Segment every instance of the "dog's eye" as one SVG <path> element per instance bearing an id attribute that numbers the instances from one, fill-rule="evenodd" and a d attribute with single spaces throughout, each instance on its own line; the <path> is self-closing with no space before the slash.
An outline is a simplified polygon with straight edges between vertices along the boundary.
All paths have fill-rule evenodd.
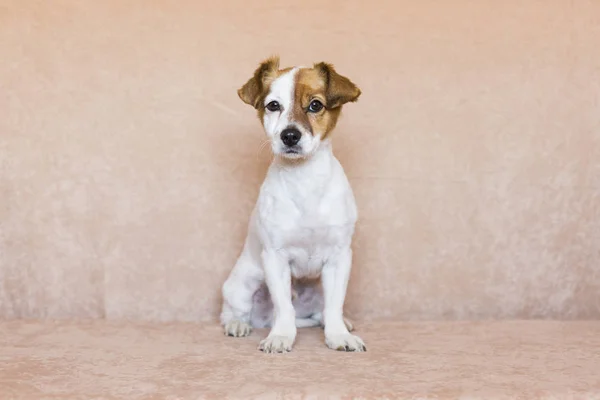
<path id="1" fill-rule="evenodd" d="M 310 104 L 308 108 L 308 111 L 314 113 L 316 113 L 322 110 L 324 106 L 321 102 L 317 100 L 313 100 Z"/>
<path id="2" fill-rule="evenodd" d="M 280 110 L 280 104 L 276 101 L 272 101 L 266 105 L 266 109 L 272 112 L 275 112 Z"/>

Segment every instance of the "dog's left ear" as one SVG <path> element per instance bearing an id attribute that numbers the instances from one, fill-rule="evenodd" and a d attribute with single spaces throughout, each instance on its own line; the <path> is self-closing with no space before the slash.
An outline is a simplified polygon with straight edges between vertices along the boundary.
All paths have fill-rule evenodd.
<path id="1" fill-rule="evenodd" d="M 263 61 L 255 71 L 253 77 L 248 80 L 238 91 L 238 95 L 242 101 L 258 109 L 260 99 L 265 89 L 273 78 L 274 73 L 279 69 L 279 56 L 274 56 Z"/>
<path id="2" fill-rule="evenodd" d="M 326 83 L 326 98 L 328 108 L 336 108 L 341 106 L 346 103 L 357 101 L 362 91 L 352 82 L 347 78 L 337 73 L 333 65 L 323 62 L 321 62 L 314 65 L 314 69 L 320 72 Z"/>

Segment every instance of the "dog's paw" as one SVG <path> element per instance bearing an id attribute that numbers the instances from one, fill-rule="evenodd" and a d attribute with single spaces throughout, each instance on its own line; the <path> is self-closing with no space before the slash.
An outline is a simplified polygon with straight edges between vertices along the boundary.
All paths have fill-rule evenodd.
<path id="1" fill-rule="evenodd" d="M 244 322 L 234 320 L 229 322 L 225 325 L 224 330 L 225 335 L 233 337 L 244 337 L 249 335 L 252 331 L 252 327 L 248 324 Z"/>
<path id="2" fill-rule="evenodd" d="M 258 349 L 266 353 L 280 353 L 291 352 L 293 344 L 293 339 L 287 336 L 281 336 L 276 335 L 272 336 L 269 336 L 260 342 Z"/>
<path id="3" fill-rule="evenodd" d="M 357 336 L 350 334 L 341 334 L 337 335 L 332 335 L 326 336 L 325 344 L 331 349 L 340 351 L 355 352 L 366 352 L 366 347 L 362 339 Z"/>

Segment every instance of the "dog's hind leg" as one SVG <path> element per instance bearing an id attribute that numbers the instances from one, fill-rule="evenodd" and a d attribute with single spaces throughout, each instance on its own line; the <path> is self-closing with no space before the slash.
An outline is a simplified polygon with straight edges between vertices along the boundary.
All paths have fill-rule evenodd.
<path id="1" fill-rule="evenodd" d="M 295 322 L 297 328 L 303 328 L 316 327 L 321 325 L 321 321 L 311 318 L 297 318 L 296 317 Z"/>
<path id="2" fill-rule="evenodd" d="M 298 328 L 319 326 L 324 327 L 323 318 L 323 293 L 319 281 L 295 281 L 292 290 L 294 294 L 294 305 L 297 311 L 296 318 L 296 325 Z M 344 323 L 349 332 L 354 330 L 353 324 L 348 318 L 343 317 Z"/>
<path id="3" fill-rule="evenodd" d="M 220 320 L 224 328 L 224 333 L 229 336 L 240 337 L 249 335 L 252 329 L 250 324 L 250 320 L 253 303 L 253 297 L 264 281 L 264 273 L 259 263 L 255 261 L 250 248 L 247 242 L 242 252 L 228 278 L 222 287 L 223 303 Z"/>
<path id="4" fill-rule="evenodd" d="M 312 320 L 316 321 L 317 324 L 313 326 L 319 326 L 323 328 L 324 326 L 322 313 L 317 313 L 312 316 L 311 317 Z M 344 323 L 347 328 L 349 332 L 351 332 L 355 329 L 351 320 L 344 316 L 343 319 Z"/>

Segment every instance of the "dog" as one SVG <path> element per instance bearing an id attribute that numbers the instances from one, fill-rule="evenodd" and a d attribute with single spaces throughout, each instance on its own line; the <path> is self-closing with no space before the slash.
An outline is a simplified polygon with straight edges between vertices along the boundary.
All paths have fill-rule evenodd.
<path id="1" fill-rule="evenodd" d="M 350 332 L 353 326 L 342 314 L 352 262 L 351 244 L 357 219 L 357 209 L 352 189 L 341 165 L 332 152 L 331 137 L 344 104 L 358 101 L 362 91 L 348 78 L 339 74 L 331 63 L 319 62 L 310 67 L 279 68 L 279 57 L 275 56 L 261 62 L 253 75 L 237 92 L 241 100 L 256 109 L 274 155 L 250 219 L 247 235 L 243 249 L 222 288 L 223 302 L 220 320 L 226 335 L 240 337 L 249 335 L 252 328 L 270 327 L 270 333 L 257 347 L 265 353 L 282 353 L 291 351 L 297 334 L 297 328 L 319 326 L 324 327 L 325 345 L 334 350 L 359 352 L 367 351 L 363 340 Z"/>

